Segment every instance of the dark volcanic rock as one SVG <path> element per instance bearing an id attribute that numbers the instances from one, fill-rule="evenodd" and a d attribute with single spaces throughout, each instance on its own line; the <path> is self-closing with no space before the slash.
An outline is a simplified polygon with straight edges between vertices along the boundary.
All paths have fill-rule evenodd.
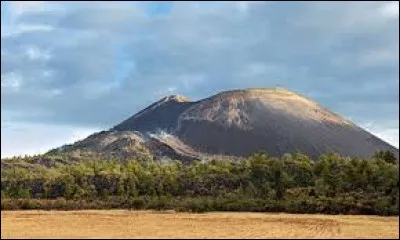
<path id="1" fill-rule="evenodd" d="M 346 156 L 371 157 L 379 149 L 390 150 L 398 154 L 398 150 L 352 123 L 325 109 L 313 102 L 296 94 L 283 90 L 264 90 L 257 89 L 244 91 L 231 91 L 213 97 L 192 107 L 180 116 L 175 134 L 184 142 L 201 152 L 246 156 L 258 151 L 265 151 L 274 156 L 280 156 L 285 153 L 299 150 L 314 158 L 324 153 L 337 152 Z"/>
<path id="2" fill-rule="evenodd" d="M 312 101 L 288 90 L 278 88 L 276 89 L 251 89 L 227 91 L 196 102 L 189 102 L 186 98 L 179 96 L 172 96 L 164 98 L 119 124 L 110 130 L 83 140 L 76 144 L 74 149 L 84 148 L 94 151 L 124 151 L 132 154 L 139 147 L 143 148 L 155 155 L 189 160 L 211 155 L 247 156 L 259 151 L 266 151 L 269 155 L 278 156 L 298 150 L 316 159 L 322 153 L 336 152 L 346 156 L 370 157 L 378 150 L 391 150 L 398 158 L 399 150 L 352 123 L 331 112 Z M 130 141 L 120 141 L 119 138 L 126 138 Z"/>
<path id="3" fill-rule="evenodd" d="M 118 131 L 139 131 L 143 133 L 150 132 L 154 132 L 159 129 L 166 131 L 172 131 L 176 126 L 176 121 L 180 114 L 195 103 L 191 102 L 188 102 L 188 99 L 181 96 L 168 96 L 151 105 L 138 113 L 119 124 L 112 128 L 111 130 Z"/>

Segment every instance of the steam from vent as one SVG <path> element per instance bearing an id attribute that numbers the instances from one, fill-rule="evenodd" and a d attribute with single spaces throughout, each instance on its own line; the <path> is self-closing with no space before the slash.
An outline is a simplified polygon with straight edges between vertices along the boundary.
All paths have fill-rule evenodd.
<path id="1" fill-rule="evenodd" d="M 163 129 L 157 129 L 156 132 L 146 132 L 146 135 L 150 136 L 148 137 L 159 139 L 174 138 L 175 136 L 169 133 Z"/>

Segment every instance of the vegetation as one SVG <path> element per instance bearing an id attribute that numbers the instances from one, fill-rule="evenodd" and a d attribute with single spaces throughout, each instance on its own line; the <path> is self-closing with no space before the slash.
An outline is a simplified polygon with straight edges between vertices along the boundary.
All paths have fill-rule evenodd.
<path id="1" fill-rule="evenodd" d="M 371 159 L 346 158 L 336 154 L 322 155 L 317 162 L 300 153 L 286 154 L 280 158 L 270 157 L 263 152 L 239 161 L 213 160 L 206 162 L 195 161 L 186 166 L 179 161 L 164 163 L 134 160 L 122 162 L 115 160 L 91 160 L 69 164 L 57 164 L 47 167 L 31 164 L 32 157 L 8 159 L 8 167 L 2 167 L 1 180 L 1 210 L 18 209 L 108 209 L 115 208 L 138 209 L 174 209 L 178 211 L 204 212 L 209 211 L 242 211 L 308 213 L 399 215 L 399 168 L 398 161 L 391 153 L 379 152 Z"/>

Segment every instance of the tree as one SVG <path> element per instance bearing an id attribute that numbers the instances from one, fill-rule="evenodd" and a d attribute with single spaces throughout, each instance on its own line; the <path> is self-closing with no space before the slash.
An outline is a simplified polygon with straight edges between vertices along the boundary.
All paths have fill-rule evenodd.
<path id="1" fill-rule="evenodd" d="M 375 153 L 374 158 L 381 159 L 388 163 L 393 164 L 397 163 L 398 160 L 392 152 L 388 150 L 385 151 L 381 150 L 380 150 Z"/>
<path id="2" fill-rule="evenodd" d="M 283 199 L 285 190 L 283 176 L 283 163 L 278 159 L 273 159 L 272 166 L 272 171 L 274 182 L 276 194 L 276 198 L 277 200 L 281 200 Z"/>

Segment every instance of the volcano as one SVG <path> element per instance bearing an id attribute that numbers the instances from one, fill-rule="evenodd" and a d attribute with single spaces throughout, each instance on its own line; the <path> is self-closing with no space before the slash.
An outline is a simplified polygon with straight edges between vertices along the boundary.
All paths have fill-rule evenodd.
<path id="1" fill-rule="evenodd" d="M 349 121 L 321 106 L 312 100 L 291 91 L 281 88 L 257 88 L 225 91 L 198 101 L 191 101 L 186 97 L 175 95 L 166 97 L 156 102 L 107 131 L 95 134 L 81 141 L 56 151 L 68 151 L 91 152 L 124 158 L 138 157 L 142 153 L 150 154 L 159 159 L 164 158 L 178 159 L 188 161 L 216 155 L 221 156 L 244 157 L 260 151 L 266 152 L 271 156 L 280 156 L 284 154 L 299 151 L 315 159 L 322 154 L 335 152 L 343 156 L 367 158 L 372 157 L 377 150 L 389 150 L 399 157 L 399 150 Z"/>

